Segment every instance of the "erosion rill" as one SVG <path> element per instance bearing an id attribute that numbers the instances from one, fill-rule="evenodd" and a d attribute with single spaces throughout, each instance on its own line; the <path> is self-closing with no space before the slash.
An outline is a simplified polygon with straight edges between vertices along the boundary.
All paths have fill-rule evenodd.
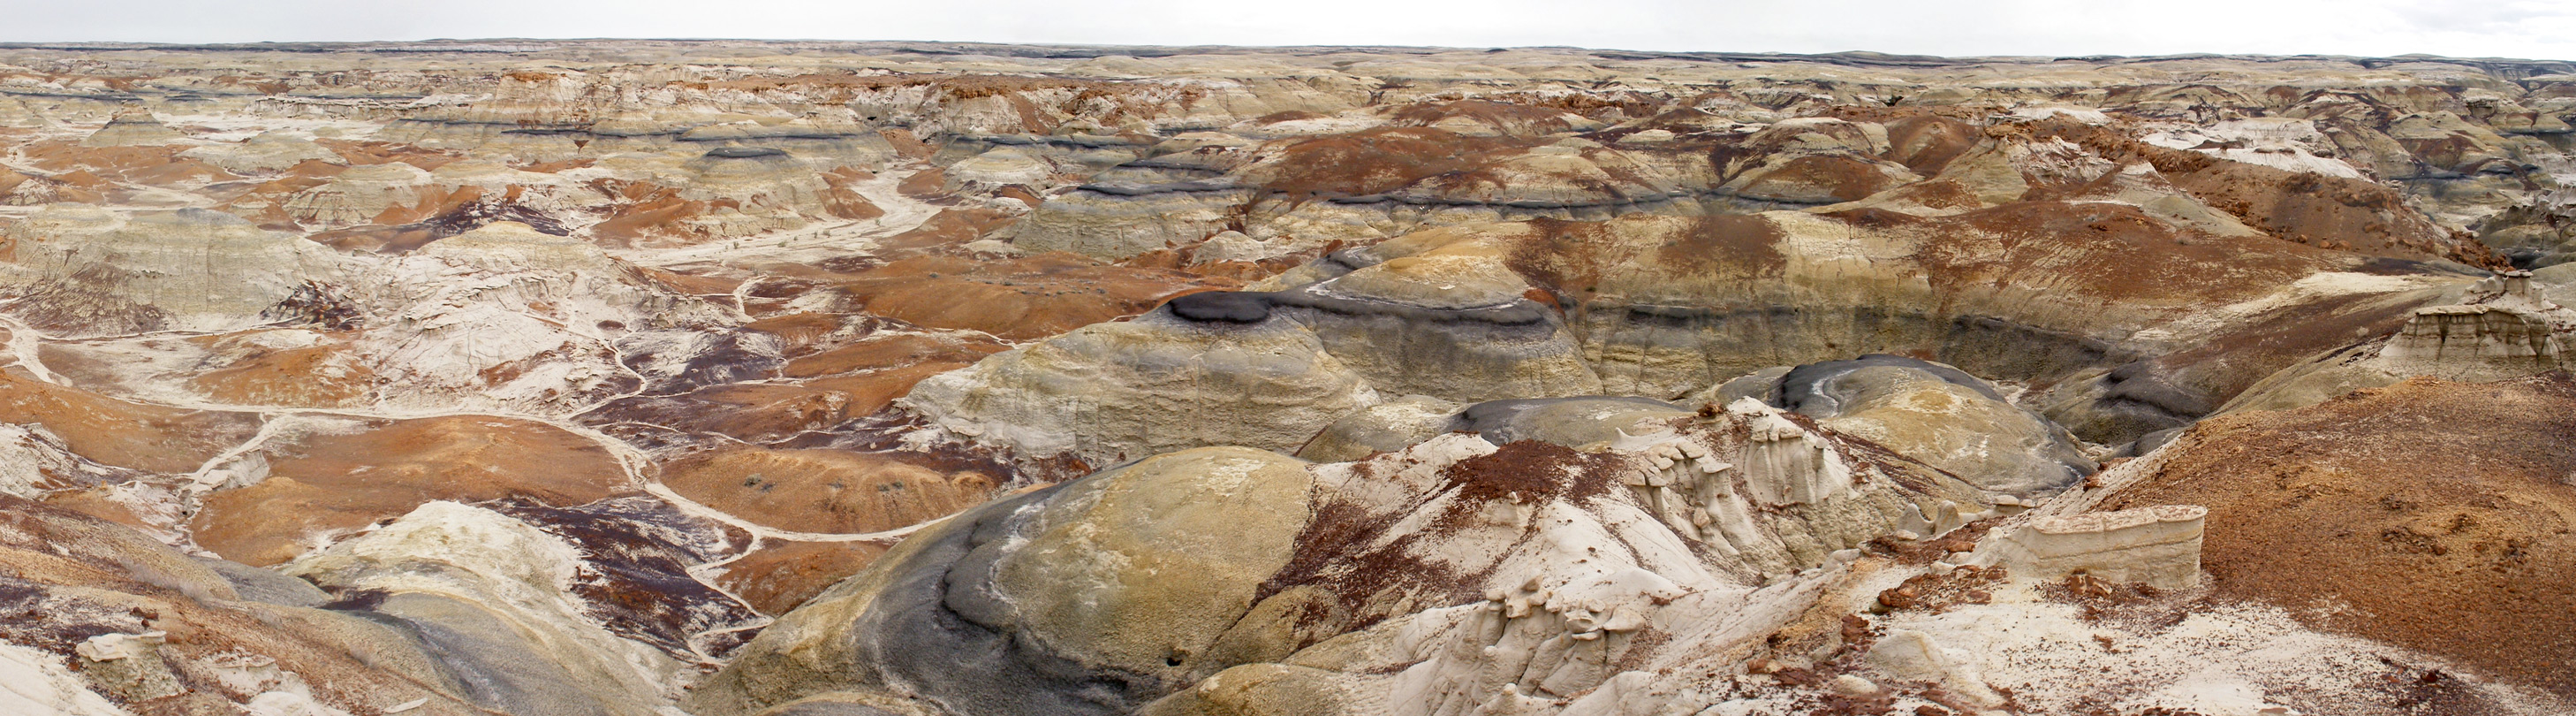
<path id="1" fill-rule="evenodd" d="M 2576 203 L 2576 64 L 2426 57 L 1961 58 L 1358 48 L 1253 49 L 726 41 L 442 42 L 0 48 L 0 713 L 525 716 L 1740 716 L 1748 714 L 2563 714 L 2576 706 Z"/>

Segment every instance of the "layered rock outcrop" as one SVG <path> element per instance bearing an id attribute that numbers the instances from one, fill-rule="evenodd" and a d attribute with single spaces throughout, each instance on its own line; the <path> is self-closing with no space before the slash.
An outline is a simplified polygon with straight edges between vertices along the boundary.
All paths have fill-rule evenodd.
<path id="1" fill-rule="evenodd" d="M 1288 451 L 1338 416 L 1373 404 L 1382 399 L 1367 381 L 1325 351 L 1313 333 L 1284 318 L 1260 316 L 1251 321 L 1192 321 L 1173 308 L 1133 321 L 1085 327 L 1049 341 L 995 355 L 966 370 L 944 374 L 916 386 L 906 402 L 950 434 L 1004 446 L 1037 458 L 1069 453 L 1093 464 L 1107 465 L 1170 450 L 1207 445 L 1240 445 Z"/>
<path id="2" fill-rule="evenodd" d="M 1336 712 L 1378 713 L 1368 705 L 1427 699 L 1433 713 L 1462 712 L 1518 693 L 1576 696 L 1613 682 L 1617 664 L 1642 663 L 1650 654 L 1731 648 L 1727 635 L 1666 649 L 1641 633 L 1682 628 L 1678 619 L 1744 612 L 1752 586 L 1834 563 L 1830 554 L 1892 529 L 1946 530 L 1989 510 L 1975 489 L 1917 465 L 1879 462 L 1863 448 L 1756 405 L 1707 420 L 1671 417 L 1658 433 L 1575 449 L 1553 444 L 1450 435 L 1362 462 L 1318 465 L 1245 448 L 1203 448 L 1161 455 L 971 511 L 900 546 L 867 572 L 809 603 L 755 640 L 735 664 L 693 695 L 691 705 L 708 713 L 750 713 L 794 703 L 847 702 L 942 713 L 1188 712 L 1194 702 L 1229 699 L 1219 684 L 1286 671 L 1292 693 L 1341 692 L 1352 700 Z M 1363 666 L 1387 659 L 1424 660 L 1397 674 Z M 984 664 L 994 671 L 958 672 L 958 662 Z M 1521 665 L 1497 673 L 1498 659 Z"/>
<path id="3" fill-rule="evenodd" d="M 2488 381 L 2528 376 L 2576 367 L 2564 353 L 2576 335 L 2576 313 L 2546 298 L 2529 272 L 2505 272 L 2463 288 L 2457 302 L 2418 308 L 2397 331 L 2321 354 L 2269 376 L 2223 407 L 2228 412 L 2302 407 L 2360 389 L 2382 387 L 2417 376 L 2459 381 Z"/>
<path id="4" fill-rule="evenodd" d="M 202 47 L 0 46 L 0 535 L 0 711 L 91 714 L 1053 714 L 2564 713 L 2550 511 L 2568 427 L 2551 422 L 2571 329 L 2568 134 L 2576 64 L 2421 57 L 1962 58 L 1501 49 L 1041 47 L 939 43 L 510 40 Z"/>
<path id="5" fill-rule="evenodd" d="M 2140 584 L 2164 590 L 2187 590 L 2199 585 L 2207 508 L 2189 505 L 2161 505 L 2155 507 L 2039 519 L 1997 539 L 1991 553 L 2000 564 L 2024 575 L 2055 580 L 2077 574 L 2097 579 Z"/>
<path id="6" fill-rule="evenodd" d="M 118 335 L 166 330 L 215 331 L 255 326 L 308 282 L 342 281 L 344 261 L 321 247 L 288 234 L 264 230 L 239 217 L 204 209 L 126 213 L 106 208 L 68 204 L 49 206 L 10 230 L 15 253 L 15 314 L 28 324 L 53 333 L 78 336 Z"/>

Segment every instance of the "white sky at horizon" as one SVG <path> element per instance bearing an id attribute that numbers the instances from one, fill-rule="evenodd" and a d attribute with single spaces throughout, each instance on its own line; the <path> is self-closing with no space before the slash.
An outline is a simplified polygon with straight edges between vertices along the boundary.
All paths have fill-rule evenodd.
<path id="1" fill-rule="evenodd" d="M 1586 0 L 1309 0 L 1295 3 L 1150 0 L 984 0 L 968 3 L 855 0 L 449 0 L 438 3 L 372 3 L 361 0 L 0 0 L 0 42 L 128 41 L 186 43 L 514 38 L 704 38 L 951 41 L 1129 45 L 1392 45 L 1470 47 L 1563 46 L 1635 50 L 1817 53 L 1852 50 L 1938 55 L 2134 55 L 2196 53 L 2388 55 L 2408 54 L 2576 60 L 2576 1 L 2502 0 L 2474 3 L 2433 0 L 2109 0 L 2042 3 L 2035 0 Z"/>

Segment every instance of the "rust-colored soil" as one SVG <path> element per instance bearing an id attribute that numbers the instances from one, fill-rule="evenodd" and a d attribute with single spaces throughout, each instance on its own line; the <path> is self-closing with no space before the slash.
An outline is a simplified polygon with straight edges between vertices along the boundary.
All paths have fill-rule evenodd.
<path id="1" fill-rule="evenodd" d="M 799 378 L 838 374 L 867 369 L 906 366 L 930 362 L 969 363 L 1008 348 L 996 342 L 927 335 L 905 334 L 868 339 L 790 361 L 786 368 L 786 375 Z"/>
<path id="2" fill-rule="evenodd" d="M 2414 260 L 2441 258 L 2488 268 L 2504 268 L 2502 256 L 2467 235 L 2455 235 L 2408 208 L 2398 191 L 2369 181 L 2290 171 L 2253 164 L 2222 160 L 2195 152 L 2153 146 L 2112 129 L 2059 120 L 2038 123 L 2034 134 L 2067 139 L 2114 161 L 2146 160 L 2173 184 L 2216 209 L 2224 211 L 2281 240 L 2336 248 L 2371 255 Z"/>
<path id="3" fill-rule="evenodd" d="M 981 238 L 984 234 L 1009 223 L 1012 218 L 996 210 L 985 208 L 945 208 L 915 227 L 879 240 L 880 250 L 893 251 L 917 250 L 950 247 L 969 243 Z"/>
<path id="4" fill-rule="evenodd" d="M 219 181 L 238 178 L 226 171 L 194 159 L 179 157 L 178 153 L 191 147 L 181 144 L 114 147 L 87 147 L 71 141 L 40 141 L 24 145 L 22 150 L 34 166 L 49 171 L 85 170 L 146 185 L 169 185 L 192 181 L 201 182 Z"/>
<path id="5" fill-rule="evenodd" d="M 347 356 L 338 346 L 324 345 L 300 348 L 255 352 L 232 364 L 205 372 L 189 379 L 190 386 L 218 402 L 241 405 L 273 405 L 307 407 L 334 407 L 354 404 L 367 395 L 378 382 L 373 371 L 364 364 Z"/>
<path id="6" fill-rule="evenodd" d="M 1743 188 L 1743 193 L 1751 197 L 1810 200 L 1819 193 L 1836 201 L 1854 201 L 1892 187 L 1896 181 L 1880 172 L 1877 165 L 1859 157 L 1844 155 L 1808 155 L 1792 159 L 1767 172 Z"/>
<path id="7" fill-rule="evenodd" d="M 2114 498 L 2104 509 L 2169 504 L 2209 506 L 2203 561 L 2222 595 L 2279 603 L 2318 625 L 2442 654 L 2502 678 L 2568 695 L 2576 690 L 2576 537 L 2576 398 L 2576 377 L 2560 374 L 2478 385 L 2418 379 L 2293 411 L 2242 413 L 2196 426 L 2161 471 Z"/>
<path id="8" fill-rule="evenodd" d="M 1362 196 L 1386 193 L 1427 178 L 1482 169 L 1478 154 L 1524 143 L 1510 139 L 1468 137 L 1433 128 L 1381 127 L 1347 134 L 1296 140 L 1270 150 L 1249 175 L 1262 187 L 1300 199 Z"/>
<path id="9" fill-rule="evenodd" d="M 876 410 L 926 375 L 908 377 L 889 374 L 866 376 L 898 387 L 880 387 L 869 394 L 875 402 L 862 404 L 852 393 L 830 387 L 787 384 L 740 384 L 715 386 L 676 396 L 641 396 L 613 402 L 583 416 L 588 424 L 632 423 L 688 433 L 720 435 L 748 442 L 765 443 L 788 439 L 808 431 L 825 429 Z M 868 408 L 864 413 L 853 408 Z"/>
<path id="10" fill-rule="evenodd" d="M 894 529 L 942 517 L 983 501 L 996 485 L 990 476 L 970 472 L 944 473 L 878 456 L 830 449 L 775 450 L 742 446 L 682 459 L 663 467 L 662 482 L 689 499 L 756 523 L 781 529 L 820 533 L 861 533 Z"/>
<path id="11" fill-rule="evenodd" d="M 959 257 L 927 256 L 896 261 L 861 273 L 841 286 L 869 313 L 928 327 L 978 330 L 1009 340 L 1044 338 L 1078 327 L 1146 311 L 1173 295 L 1200 290 L 1237 288 L 1238 282 L 1164 270 L 1138 269 L 1102 264 L 1073 254 L 1055 253 L 1005 261 L 978 261 Z"/>
<path id="12" fill-rule="evenodd" d="M 267 446 L 270 476 L 256 485 L 209 494 L 190 525 L 199 544 L 228 559 L 262 567 L 287 561 L 313 545 L 314 537 L 333 531 L 358 529 L 434 500 L 479 501 L 518 496 L 557 506 L 589 503 L 628 487 L 626 476 L 616 460 L 596 443 L 552 426 L 510 419 L 464 416 L 383 422 L 354 433 L 312 436 Z"/>
<path id="13" fill-rule="evenodd" d="M 852 321 L 850 317 L 811 312 L 798 312 L 771 315 L 743 325 L 746 330 L 765 332 L 779 337 L 790 356 L 808 353 L 846 331 L 852 330 L 852 324 L 865 321 Z"/>
<path id="14" fill-rule="evenodd" d="M 2180 233 L 2131 206 L 2110 203 L 2026 201 L 1929 221 L 1925 229 L 1943 238 L 1930 243 L 1921 256 L 1936 283 L 1970 286 L 1992 282 L 2043 283 L 2050 288 L 2098 298 L 2143 303 L 2158 300 L 2200 302 L 2244 300 L 2332 264 L 2336 259 L 2327 252 L 2256 238 L 2209 237 Z"/>
<path id="15" fill-rule="evenodd" d="M 767 539 L 759 548 L 728 564 L 717 582 L 765 614 L 776 615 L 783 614 L 869 565 L 889 548 L 889 543 L 867 542 L 793 542 Z"/>
<path id="16" fill-rule="evenodd" d="M 877 370 L 855 375 L 814 379 L 807 384 L 815 388 L 839 392 L 848 396 L 847 414 L 854 416 L 871 415 L 885 408 L 896 399 L 907 395 L 915 384 L 932 376 L 972 365 L 971 361 L 940 361 Z"/>
<path id="17" fill-rule="evenodd" d="M 257 431 L 260 420 L 251 414 L 194 411 L 130 403 L 83 390 L 42 383 L 15 370 L 0 372 L 0 422 L 43 425 L 61 437 L 74 452 L 101 463 L 161 473 L 192 472 L 208 459 L 249 439 Z"/>

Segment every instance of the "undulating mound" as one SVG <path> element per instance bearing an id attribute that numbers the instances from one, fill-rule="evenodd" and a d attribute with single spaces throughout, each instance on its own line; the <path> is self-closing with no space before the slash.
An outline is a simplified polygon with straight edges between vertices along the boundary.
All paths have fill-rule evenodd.
<path id="1" fill-rule="evenodd" d="M 2576 547 L 2576 446 L 2576 378 L 2562 372 L 2524 379 L 2472 384 L 2419 378 L 2291 411 L 2243 413 L 2203 422 L 2163 448 L 2170 454 L 2102 504 L 2109 509 L 2158 504 L 2197 504 L 2210 508 L 2203 561 L 2219 594 L 2281 605 L 2320 627 L 2434 652 L 2507 680 L 2576 695 L 2576 677 L 2564 667 L 2576 644 Z"/>

